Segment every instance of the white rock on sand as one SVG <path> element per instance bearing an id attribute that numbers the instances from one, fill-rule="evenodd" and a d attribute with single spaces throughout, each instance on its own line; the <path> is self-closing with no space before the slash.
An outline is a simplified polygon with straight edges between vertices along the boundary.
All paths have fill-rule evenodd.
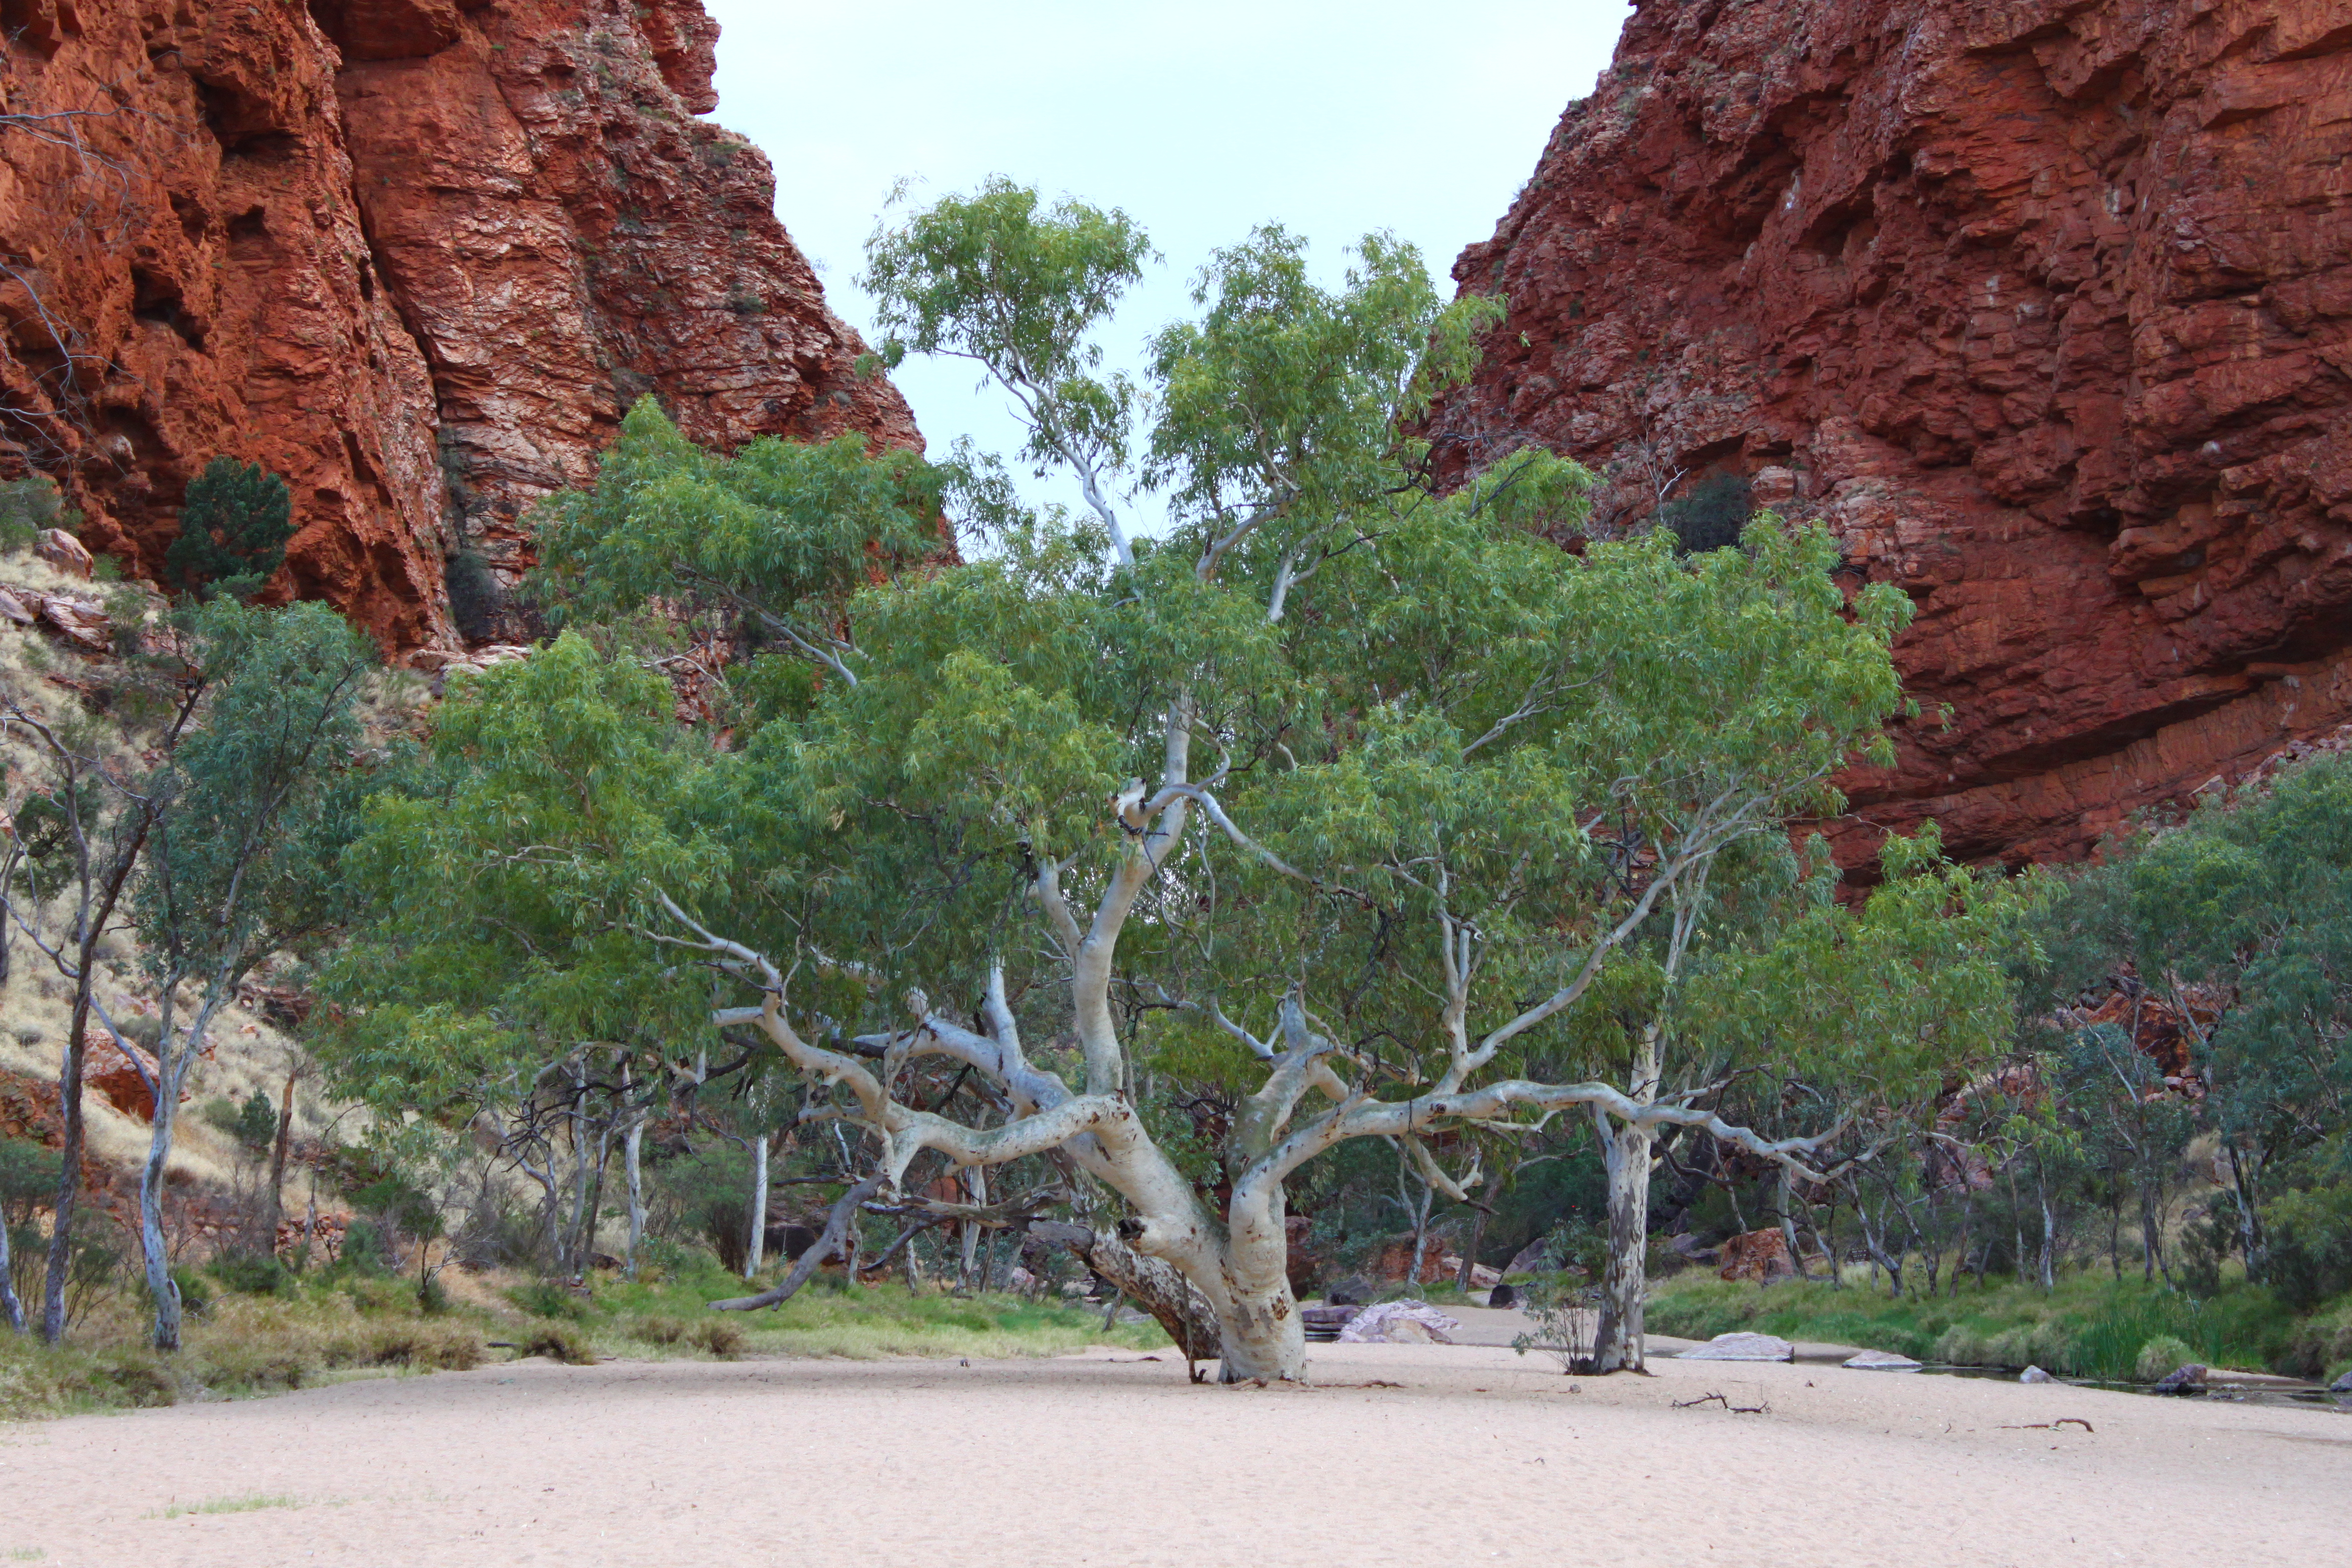
<path id="1" fill-rule="evenodd" d="M 2021 1384 L 2051 1384 L 2056 1381 L 2053 1374 L 2036 1365 L 2030 1365 L 2019 1373 L 2017 1381 Z"/>
<path id="2" fill-rule="evenodd" d="M 1767 1363 L 1793 1361 L 1795 1352 L 1793 1343 L 1776 1336 L 1754 1332 L 1738 1331 L 1718 1335 L 1706 1343 L 1680 1352 L 1680 1360 Z"/>
<path id="3" fill-rule="evenodd" d="M 1910 1358 L 1891 1352 L 1865 1349 L 1842 1363 L 1843 1366 L 1850 1369 L 1892 1371 L 1918 1371 L 1923 1363 Z"/>
<path id="4" fill-rule="evenodd" d="M 490 1364 L 474 1372 L 350 1383 L 273 1397 L 0 1427 L 0 1551 L 55 1568 L 365 1565 L 369 1568 L 633 1568 L 639 1564 L 789 1562 L 795 1568 L 950 1563 L 958 1568 L 1392 1568 L 1398 1564 L 1548 1568 L 1562 1559 L 1561 1487 L 1610 1500 L 1575 1516 L 1573 1557 L 1624 1568 L 1885 1568 L 1886 1564 L 2317 1568 L 2339 1564 L 2352 1420 L 2336 1412 L 1940 1377 L 1829 1378 L 1822 1367 L 1653 1361 L 1651 1377 L 1563 1377 L 1551 1363 L 1497 1347 L 1318 1345 L 1309 1388 L 1193 1387 L 1173 1352 L 1022 1362 L 782 1360 Z M 168 1508 L 258 1495 L 297 1505 L 166 1519 Z M 1718 1390 L 1769 1415 L 1673 1407 Z"/>
<path id="5" fill-rule="evenodd" d="M 1420 1301 L 1393 1301 L 1373 1305 L 1356 1314 L 1339 1330 L 1339 1342 L 1351 1343 L 1394 1342 L 1452 1343 L 1451 1332 L 1462 1327 L 1459 1321 Z"/>

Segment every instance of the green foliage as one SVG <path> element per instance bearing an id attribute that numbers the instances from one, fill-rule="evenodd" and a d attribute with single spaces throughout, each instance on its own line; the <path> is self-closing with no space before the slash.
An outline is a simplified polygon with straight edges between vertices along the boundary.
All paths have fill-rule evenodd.
<path id="1" fill-rule="evenodd" d="M 1691 1277 L 1666 1281 L 1653 1293 L 1646 1323 L 1652 1332 L 1701 1340 L 1736 1330 L 1754 1330 L 1797 1339 L 1892 1351 L 1931 1363 L 2020 1368 L 2032 1363 L 2066 1375 L 2117 1382 L 2134 1381 L 2141 1351 L 2153 1340 L 2169 1336 L 2192 1352 L 2181 1359 L 2214 1366 L 2290 1370 L 2294 1319 L 2272 1292 L 2240 1281 L 2204 1301 L 2158 1286 L 2078 1275 L 2062 1279 L 2054 1293 L 2022 1284 L 1964 1289 L 1956 1295 L 1889 1297 L 1853 1287 L 1835 1290 L 1825 1282 L 1789 1282 L 1764 1288 Z"/>
<path id="2" fill-rule="evenodd" d="M 2352 1182 L 2339 1182 L 2303 1191 L 2288 1191 L 2263 1205 L 2262 1213 L 2269 1242 L 2264 1278 L 2282 1299 L 2298 1310 L 2310 1311 L 2328 1299 L 2352 1291 Z"/>
<path id="3" fill-rule="evenodd" d="M 2135 1357 L 2133 1374 L 2137 1381 L 2153 1383 L 2161 1380 L 2181 1366 L 2191 1363 L 2196 1360 L 2194 1352 L 2185 1341 L 2170 1334 L 2160 1334 L 2145 1341 Z"/>
<path id="4" fill-rule="evenodd" d="M 47 529 L 68 525 L 61 497 L 54 481 L 37 474 L 15 480 L 0 482 L 0 554 L 29 548 L 37 533 Z"/>
<path id="5" fill-rule="evenodd" d="M 1098 377 L 1103 351 L 1090 338 L 1155 255 L 1142 228 L 1125 214 L 1070 200 L 1045 210 L 1035 191 L 993 176 L 973 195 L 945 197 L 891 229 L 877 227 L 859 283 L 875 298 L 885 365 L 895 367 L 908 352 L 966 359 L 1013 393 L 1032 436 L 1023 454 L 1039 468 L 1066 463 L 1095 480 L 1127 467 L 1137 390 L 1124 375 Z"/>
<path id="6" fill-rule="evenodd" d="M 213 1259 L 207 1268 L 212 1276 L 228 1289 L 247 1295 L 292 1299 L 299 1294 L 299 1278 L 273 1255 L 247 1253 L 223 1253 Z"/>
<path id="7" fill-rule="evenodd" d="M 289 489 L 281 479 L 265 469 L 224 456 L 214 458 L 188 488 L 177 537 L 165 552 L 164 575 L 170 585 L 188 594 L 239 599 L 254 595 L 284 562 L 287 544 L 293 535 Z"/>
<path id="8" fill-rule="evenodd" d="M 908 453 L 868 457 L 859 436 L 809 446 L 761 437 L 730 458 L 703 453 L 684 439 L 650 397 L 630 410 L 591 490 L 553 500 L 535 514 L 541 561 L 531 586 L 560 623 L 631 615 L 656 596 L 673 612 L 711 615 L 751 637 L 822 660 L 833 657 L 834 624 L 845 599 L 879 572 L 902 571 L 940 550 L 939 479 Z"/>
<path id="9" fill-rule="evenodd" d="M 2180 1146 L 2195 1122 L 2219 1131 L 2235 1183 L 2236 1229 L 2251 1242 L 2249 1267 L 2305 1306 L 2347 1283 L 2340 1181 L 2343 1129 L 2352 1124 L 2352 760 L 2324 757 L 2288 770 L 2226 802 L 2210 799 L 2173 828 L 2148 827 L 2109 847 L 2105 865 L 2076 875 L 2047 920 L 2047 991 L 2060 997 L 2099 985 L 2125 963 L 2184 1019 L 2192 1058 L 2208 1092 L 2196 1106 L 2152 1096 L 2154 1068 L 2116 1031 L 2086 1030 L 2048 1046 L 2061 1058 L 2139 1083 L 2139 1093 L 2119 1095 L 2108 1115 L 2112 1137 Z M 2275 1211 L 2284 1228 L 2274 1244 L 2263 1240 L 2264 1221 Z M 2172 1119 L 2167 1127 L 2143 1127 L 2158 1114 Z"/>
<path id="10" fill-rule="evenodd" d="M 208 1314 L 213 1301 L 212 1286 L 194 1266 L 177 1265 L 171 1268 L 170 1276 L 178 1291 L 183 1310 L 190 1317 L 202 1318 Z"/>
<path id="11" fill-rule="evenodd" d="M 535 1318 L 576 1322 L 588 1322 L 594 1314 L 593 1300 L 553 1281 L 541 1280 L 509 1289 L 504 1294 L 517 1308 Z"/>
<path id="12" fill-rule="evenodd" d="M 268 1152 L 275 1139 L 278 1120 L 276 1111 L 265 1092 L 257 1088 L 236 1111 L 229 1132 L 248 1153 L 258 1154 Z"/>
<path id="13" fill-rule="evenodd" d="M 300 603 L 278 610 L 252 609 L 223 598 L 187 610 L 178 618 L 186 657 L 207 689 L 198 726 L 177 744 L 153 786 L 167 793 L 172 805 L 152 834 L 131 908 L 148 963 L 160 977 L 205 974 L 232 986 L 260 957 L 296 949 L 341 921 L 350 906 L 337 861 L 361 824 L 360 803 L 381 783 L 355 754 L 361 734 L 358 704 L 377 658 L 373 644 L 324 605 Z"/>
<path id="14" fill-rule="evenodd" d="M 1740 475 L 1718 470 L 1700 480 L 1687 496 L 1666 503 L 1660 510 L 1659 519 L 1685 552 L 1705 552 L 1738 544 L 1751 513 L 1749 483 Z"/>
<path id="15" fill-rule="evenodd" d="M 0 1137 L 0 1216 L 24 1224 L 37 1208 L 46 1206 L 55 1200 L 62 1172 L 61 1156 L 29 1140 Z"/>

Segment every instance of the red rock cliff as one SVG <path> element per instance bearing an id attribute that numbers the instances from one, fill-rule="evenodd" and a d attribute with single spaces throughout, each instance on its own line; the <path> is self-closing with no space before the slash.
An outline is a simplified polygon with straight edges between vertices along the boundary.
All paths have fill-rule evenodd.
<path id="1" fill-rule="evenodd" d="M 1937 817 L 1957 851 L 2011 859 L 2077 857 L 2134 809 L 2239 774 L 2297 739 L 2352 721 L 2352 8 L 2325 0 L 1643 0 L 1594 97 L 1570 107 L 1493 242 L 1467 249 L 1454 269 L 1464 289 L 1505 293 L 1511 309 L 1474 384 L 1443 406 L 1429 430 L 1451 472 L 1535 439 L 1606 471 L 1598 530 L 1643 526 L 1678 472 L 1679 494 L 1717 470 L 1748 477 L 1758 500 L 1834 527 L 1856 572 L 1902 584 L 1920 611 L 1896 651 L 1914 695 L 1951 720 L 1906 725 L 1895 770 L 1854 776 L 1842 854 L 1865 856 L 1877 831 Z"/>
<path id="2" fill-rule="evenodd" d="M 184 485 L 215 453 L 263 463 L 289 479 L 299 522 L 284 586 L 332 600 L 397 647 L 452 642 L 444 563 L 467 550 L 507 572 L 529 559 L 521 513 L 539 496 L 584 480 L 629 401 L 656 392 L 695 439 L 730 447 L 763 432 L 817 438 L 853 429 L 885 446 L 920 444 L 908 410 L 886 380 L 855 375 L 863 343 L 825 309 L 822 288 L 774 216 L 769 163 L 742 139 L 692 117 L 716 107 L 710 81 L 716 30 L 697 0 L 0 0 L 6 66 L 0 126 L 0 477 L 31 468 L 58 478 L 90 519 L 89 541 L 149 572 L 173 537 Z"/>

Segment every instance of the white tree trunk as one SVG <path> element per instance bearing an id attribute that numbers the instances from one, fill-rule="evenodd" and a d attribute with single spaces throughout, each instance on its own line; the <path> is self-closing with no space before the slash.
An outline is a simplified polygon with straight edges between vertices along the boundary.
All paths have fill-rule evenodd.
<path id="1" fill-rule="evenodd" d="M 12 1262 L 5 1213 L 0 1213 L 0 1321 L 16 1332 L 25 1332 L 26 1321 L 23 1308 L 13 1286 Z"/>
<path id="2" fill-rule="evenodd" d="M 764 1257 L 764 1237 L 770 1198 L 769 1153 L 767 1135 L 763 1133 L 755 1138 L 753 1183 L 744 1277 L 748 1279 L 755 1277 L 762 1265 Z"/>
<path id="3" fill-rule="evenodd" d="M 181 1348 L 183 1312 L 177 1284 L 172 1279 L 161 1212 L 165 1170 L 172 1145 L 179 1076 L 159 1062 L 149 1154 L 142 1167 L 139 1197 L 142 1243 L 146 1281 L 155 1306 L 153 1345 L 160 1352 L 174 1352 Z M 168 1040 L 162 1045 L 168 1060 L 171 1048 Z"/>
<path id="4" fill-rule="evenodd" d="M 641 1151 L 645 1117 L 641 1111 L 630 1122 L 625 1144 L 625 1159 L 628 1205 L 627 1277 L 634 1281 L 639 1277 L 641 1250 L 646 1217 L 642 1179 Z"/>
<path id="5" fill-rule="evenodd" d="M 1603 1142 L 1608 1189 L 1608 1253 L 1594 1343 L 1594 1371 L 1643 1371 L 1644 1363 L 1643 1305 L 1652 1134 L 1645 1127 L 1619 1123 Z"/>

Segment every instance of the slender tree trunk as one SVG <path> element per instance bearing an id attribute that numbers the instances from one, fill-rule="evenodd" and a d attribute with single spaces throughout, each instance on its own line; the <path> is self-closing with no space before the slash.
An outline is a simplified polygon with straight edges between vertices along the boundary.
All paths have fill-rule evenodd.
<path id="1" fill-rule="evenodd" d="M 625 1142 L 625 1159 L 628 1208 L 628 1238 L 627 1278 L 634 1281 L 639 1278 L 640 1258 L 646 1215 L 643 1198 L 641 1149 L 645 1117 L 640 1114 L 632 1118 Z"/>
<path id="2" fill-rule="evenodd" d="M 2046 1293 L 2054 1290 L 2054 1252 L 2055 1232 L 2054 1216 L 2045 1184 L 2037 1170 L 2036 1187 L 2042 1222 L 2040 1258 L 2040 1279 Z"/>
<path id="3" fill-rule="evenodd" d="M 185 1072 L 182 1062 L 190 1051 L 173 1045 L 167 1031 L 160 1045 L 149 1154 L 142 1168 L 139 1197 L 142 1243 L 146 1281 L 155 1306 L 153 1345 L 158 1352 L 175 1352 L 182 1347 L 183 1309 L 177 1284 L 172 1278 L 162 1212 L 167 1162 L 171 1151 L 180 1082 Z"/>
<path id="4" fill-rule="evenodd" d="M 2238 1214 L 2241 1245 L 2249 1277 L 2259 1280 L 2266 1277 L 2266 1242 L 2259 1215 L 2258 1153 L 2249 1153 L 2232 1140 L 2223 1144 L 2231 1161 L 2232 1191 Z"/>
<path id="5" fill-rule="evenodd" d="M 1486 1217 L 1484 1210 L 1474 1210 L 1470 1234 L 1464 1249 L 1461 1265 L 1455 1282 L 1458 1289 L 1466 1292 L 1472 1289 L 1476 1259 L 1483 1242 L 1483 1231 Z"/>
<path id="6" fill-rule="evenodd" d="M 973 1279 L 982 1227 L 975 1222 L 966 1220 L 961 1226 L 959 1286 L 967 1290 L 976 1288 Z M 969 1201 L 975 1205 L 985 1205 L 989 1200 L 985 1167 L 974 1166 L 961 1175 Z"/>
<path id="7" fill-rule="evenodd" d="M 66 1327 L 66 1287 L 70 1266 L 72 1232 L 86 1141 L 82 1099 L 88 1029 L 90 1016 L 89 954 L 83 953 L 82 979 L 77 985 L 60 1077 L 60 1105 L 64 1121 L 59 1186 L 53 1210 L 44 1294 L 42 1337 L 47 1343 L 60 1342 Z"/>
<path id="8" fill-rule="evenodd" d="M 0 1209 L 0 1320 L 11 1330 L 21 1334 L 26 1329 L 25 1312 L 14 1287 L 7 1215 Z"/>
<path id="9" fill-rule="evenodd" d="M 764 1260 L 764 1238 L 770 1198 L 769 1150 L 767 1134 L 760 1133 L 754 1140 L 753 1161 L 754 1165 L 744 1276 L 746 1279 L 755 1278 Z"/>
<path id="10" fill-rule="evenodd" d="M 588 1068 L 583 1051 L 574 1065 L 575 1092 L 571 1118 L 571 1138 L 574 1157 L 572 1220 L 570 1229 L 570 1256 L 567 1272 L 583 1275 L 586 1271 L 587 1233 L 590 1223 L 587 1208 L 590 1182 L 590 1154 L 587 1124 Z"/>
<path id="11" fill-rule="evenodd" d="M 1616 1128 L 1603 1142 L 1608 1189 L 1608 1253 L 1593 1352 L 1595 1372 L 1643 1371 L 1645 1352 L 1643 1325 L 1651 1135 L 1645 1129 L 1628 1124 Z"/>
<path id="12" fill-rule="evenodd" d="M 282 1221 L 282 1185 L 289 1154 L 295 1089 L 301 1069 L 299 1062 L 289 1067 L 281 1094 L 278 1120 L 272 1146 L 268 1202 L 265 1213 L 264 1257 L 276 1257 L 278 1232 Z"/>
<path id="13" fill-rule="evenodd" d="M 1791 1268 L 1801 1279 L 1809 1277 L 1804 1266 L 1795 1216 L 1797 1200 L 1791 1174 L 1783 1167 L 1780 1173 L 1780 1223 Z"/>

